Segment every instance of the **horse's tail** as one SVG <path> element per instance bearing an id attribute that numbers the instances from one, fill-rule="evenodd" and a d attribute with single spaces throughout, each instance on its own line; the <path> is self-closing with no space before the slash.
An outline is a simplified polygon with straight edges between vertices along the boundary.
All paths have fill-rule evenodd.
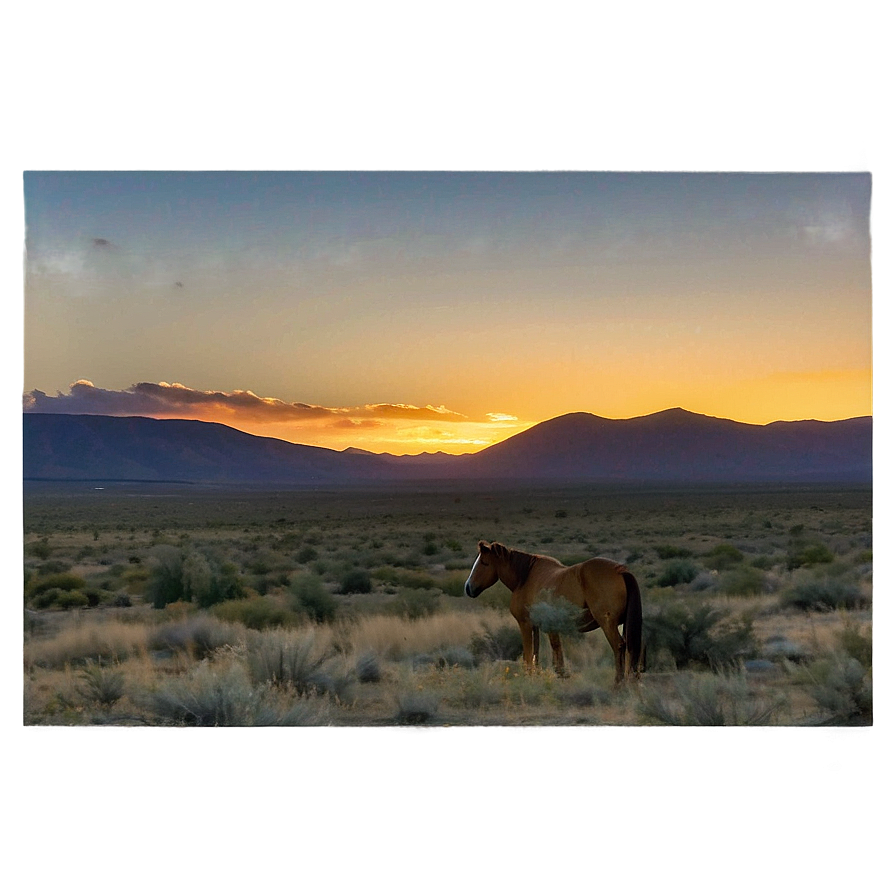
<path id="1" fill-rule="evenodd" d="M 643 671 L 644 663 L 644 655 L 642 651 L 642 629 L 643 619 L 640 589 L 635 577 L 629 571 L 621 573 L 626 584 L 627 596 L 626 612 L 623 627 L 623 635 L 625 642 L 625 649 L 629 656 L 630 670 L 636 675 Z"/>

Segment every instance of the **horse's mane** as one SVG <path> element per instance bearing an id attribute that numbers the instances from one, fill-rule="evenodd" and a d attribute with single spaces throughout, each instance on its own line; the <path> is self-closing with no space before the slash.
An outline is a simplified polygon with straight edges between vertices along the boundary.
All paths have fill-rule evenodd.
<path id="1" fill-rule="evenodd" d="M 525 583 L 534 564 L 538 558 L 538 555 L 511 549 L 500 543 L 494 541 L 490 546 L 491 550 L 503 561 L 507 564 L 512 574 L 517 580 L 515 587 L 520 587 Z"/>

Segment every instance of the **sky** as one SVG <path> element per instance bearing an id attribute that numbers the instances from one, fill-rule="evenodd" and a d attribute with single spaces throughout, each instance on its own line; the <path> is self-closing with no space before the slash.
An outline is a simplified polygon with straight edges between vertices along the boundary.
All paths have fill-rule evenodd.
<path id="1" fill-rule="evenodd" d="M 867 174 L 719 174 L 551 172 L 81 172 L 25 172 L 24 185 L 26 229 L 24 409 L 28 412 L 106 413 L 202 419 L 300 443 L 401 453 L 475 451 L 549 418 L 577 410 L 623 419 L 675 407 L 758 424 L 783 419 L 840 419 L 872 412 L 872 356 L 870 238 L 871 177 Z"/>

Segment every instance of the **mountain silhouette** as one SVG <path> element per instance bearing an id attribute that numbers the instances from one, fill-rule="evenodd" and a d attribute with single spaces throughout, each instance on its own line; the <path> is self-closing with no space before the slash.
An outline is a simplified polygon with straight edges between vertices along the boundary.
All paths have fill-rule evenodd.
<path id="1" fill-rule="evenodd" d="M 28 413 L 23 415 L 23 471 L 25 479 L 64 480 L 132 480 L 284 485 L 343 484 L 421 480 L 497 480 L 678 483 L 872 482 L 872 417 L 861 417 L 836 422 L 802 421 L 754 425 L 700 415 L 677 408 L 630 419 L 610 419 L 577 412 L 546 421 L 475 454 L 456 456 L 439 454 L 399 457 L 350 449 L 341 452 L 251 435 L 221 424 L 184 420 Z"/>

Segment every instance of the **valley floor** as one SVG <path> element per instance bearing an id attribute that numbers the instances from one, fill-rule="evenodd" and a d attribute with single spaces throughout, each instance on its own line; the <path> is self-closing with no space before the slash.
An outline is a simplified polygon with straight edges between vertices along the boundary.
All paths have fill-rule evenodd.
<path id="1" fill-rule="evenodd" d="M 264 491 L 133 483 L 25 483 L 24 723 L 28 725 L 328 725 L 333 726 L 866 725 L 872 722 L 872 534 L 870 489 L 837 487 L 694 489 L 508 488 L 490 491 L 468 488 Z M 564 637 L 570 675 L 560 678 L 548 667 L 528 675 L 521 666 L 519 632 L 507 608 L 509 595 L 500 583 L 473 602 L 462 592 L 480 538 L 555 556 L 566 564 L 601 555 L 626 563 L 642 585 L 649 664 L 640 682 L 614 687 L 610 650 L 601 632 Z M 542 662 L 551 658 L 543 633 Z"/>

